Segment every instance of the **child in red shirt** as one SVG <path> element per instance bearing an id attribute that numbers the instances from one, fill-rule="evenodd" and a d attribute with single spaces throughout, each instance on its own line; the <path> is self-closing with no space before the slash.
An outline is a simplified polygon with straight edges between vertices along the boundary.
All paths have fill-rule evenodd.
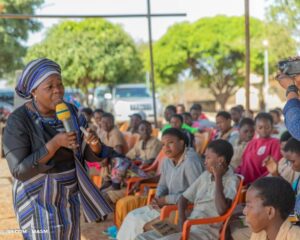
<path id="1" fill-rule="evenodd" d="M 271 115 L 267 113 L 262 112 L 257 115 L 255 119 L 255 128 L 257 137 L 249 142 L 242 156 L 242 160 L 241 165 L 236 168 L 236 173 L 242 174 L 245 178 L 243 183 L 247 184 L 251 183 L 260 177 L 268 174 L 267 168 L 263 166 L 263 162 L 266 158 L 271 156 L 275 161 L 279 161 L 282 156 L 280 150 L 280 143 L 278 139 L 271 137 L 273 126 L 273 120 Z"/>

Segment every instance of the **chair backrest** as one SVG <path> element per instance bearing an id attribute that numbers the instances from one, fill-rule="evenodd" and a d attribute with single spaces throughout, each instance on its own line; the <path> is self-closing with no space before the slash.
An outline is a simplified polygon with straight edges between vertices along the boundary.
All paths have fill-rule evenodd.
<path id="1" fill-rule="evenodd" d="M 163 161 L 164 160 L 166 156 L 162 149 L 161 150 L 157 156 L 154 162 L 148 167 L 144 169 L 142 169 L 146 172 L 152 171 L 156 171 L 156 174 L 160 174 L 160 172 Z"/>
<path id="2" fill-rule="evenodd" d="M 152 135 L 151 133 L 152 136 L 157 138 L 159 135 L 160 129 L 158 128 L 152 128 Z"/>
<path id="3" fill-rule="evenodd" d="M 129 122 L 127 121 L 123 123 L 119 128 L 120 131 L 122 132 L 126 132 L 128 130 L 129 126 Z"/>
<path id="4" fill-rule="evenodd" d="M 206 131 L 207 132 L 199 133 L 195 133 L 195 147 L 196 151 L 199 155 L 203 155 L 210 140 L 210 132 Z"/>
<path id="5" fill-rule="evenodd" d="M 128 150 L 128 151 L 133 148 L 136 143 L 137 143 L 139 139 L 139 135 L 137 134 L 133 134 L 129 132 L 122 132 L 122 133 L 124 137 L 126 142 L 127 142 Z"/>

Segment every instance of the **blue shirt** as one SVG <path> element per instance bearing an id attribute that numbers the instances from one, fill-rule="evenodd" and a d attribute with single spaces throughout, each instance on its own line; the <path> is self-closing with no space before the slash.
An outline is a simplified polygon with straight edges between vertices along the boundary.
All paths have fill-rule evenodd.
<path id="1" fill-rule="evenodd" d="M 285 118 L 285 124 L 288 130 L 293 137 L 299 141 L 300 141 L 300 100 L 296 98 L 295 98 L 287 101 L 286 105 L 284 107 L 283 111 Z"/>

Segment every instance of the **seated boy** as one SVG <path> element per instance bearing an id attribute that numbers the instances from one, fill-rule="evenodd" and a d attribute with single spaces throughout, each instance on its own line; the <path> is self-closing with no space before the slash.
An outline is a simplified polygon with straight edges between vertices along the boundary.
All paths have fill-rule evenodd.
<path id="1" fill-rule="evenodd" d="M 221 139 L 226 140 L 232 144 L 233 145 L 235 145 L 238 140 L 239 136 L 239 132 L 234 128 L 232 127 L 231 123 L 232 121 L 230 113 L 229 113 L 225 111 L 221 111 L 217 113 L 216 118 L 217 131 L 218 130 L 216 137 L 215 135 L 215 139 Z"/>
<path id="2" fill-rule="evenodd" d="M 233 154 L 233 148 L 229 142 L 220 139 L 211 142 L 208 146 L 206 152 L 206 160 L 205 158 L 206 171 L 200 175 L 200 176 L 183 194 L 178 201 L 179 217 L 179 227 L 181 230 L 186 218 L 186 210 L 189 202 L 194 204 L 193 210 L 189 218 L 193 219 L 213 217 L 225 214 L 230 207 L 233 199 L 235 198 L 239 180 L 229 165 Z M 221 224 L 213 224 L 211 225 L 196 225 L 191 228 L 190 239 L 206 240 L 214 239 L 218 239 L 221 226 Z M 137 239 L 169 239 L 180 239 L 181 233 L 177 233 L 166 236 L 162 238 L 154 230 L 140 235 Z"/>
<path id="3" fill-rule="evenodd" d="M 280 150 L 280 144 L 279 140 L 271 137 L 272 130 L 273 120 L 270 114 L 262 112 L 257 115 L 255 119 L 255 128 L 257 137 L 250 141 L 244 151 L 242 158 L 242 162 L 235 171 L 245 177 L 244 181 L 245 185 L 250 184 L 258 178 L 262 176 L 266 176 L 268 174 L 267 167 L 263 166 L 263 162 L 266 158 L 271 156 L 274 160 L 278 162 L 282 156 Z"/>
<path id="4" fill-rule="evenodd" d="M 239 126 L 239 139 L 233 147 L 234 149 L 234 154 L 231 161 L 231 165 L 234 169 L 240 165 L 242 158 L 243 153 L 247 145 L 252 139 L 254 135 L 255 129 L 254 125 L 255 125 L 254 121 L 252 119 L 248 118 L 243 118 L 240 123 Z"/>
<path id="5" fill-rule="evenodd" d="M 300 233 L 300 227 L 291 224 L 288 219 L 288 216 L 293 213 L 295 202 L 295 195 L 293 190 L 289 183 L 282 178 L 278 177 L 264 177 L 255 181 L 248 190 L 246 196 L 246 206 L 244 209 L 244 213 L 246 217 L 246 221 L 249 225 L 252 232 L 251 240 L 294 240 L 299 239 Z"/>

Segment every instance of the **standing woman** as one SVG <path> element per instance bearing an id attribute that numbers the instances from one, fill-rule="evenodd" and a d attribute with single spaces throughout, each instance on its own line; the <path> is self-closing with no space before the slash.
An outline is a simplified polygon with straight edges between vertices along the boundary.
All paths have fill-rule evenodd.
<path id="1" fill-rule="evenodd" d="M 72 124 L 77 131 L 66 133 L 63 124 L 56 117 L 56 105 L 63 102 L 64 88 L 61 78 L 61 70 L 59 65 L 51 60 L 42 58 L 30 62 L 25 68 L 18 82 L 16 93 L 21 97 L 28 101 L 12 113 L 8 119 L 3 138 L 5 156 L 14 179 L 13 190 L 13 196 L 14 206 L 18 221 L 23 233 L 24 239 L 80 239 L 80 203 L 85 217 L 89 222 L 100 219 L 112 211 L 97 189 L 90 181 L 84 169 L 84 161 L 98 162 L 110 153 L 110 148 L 103 145 L 91 130 L 89 136 L 84 138 L 79 129 L 80 125 L 86 128 L 87 124 L 83 116 L 77 116 L 77 110 L 73 105 L 66 103 L 71 115 Z"/>

